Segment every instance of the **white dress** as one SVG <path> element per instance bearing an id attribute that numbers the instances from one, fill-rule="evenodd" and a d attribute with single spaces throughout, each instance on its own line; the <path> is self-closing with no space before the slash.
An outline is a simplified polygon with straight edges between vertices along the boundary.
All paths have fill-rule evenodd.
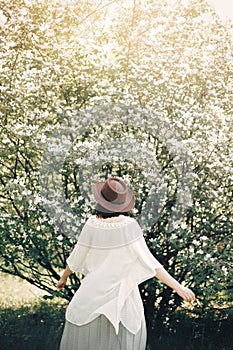
<path id="1" fill-rule="evenodd" d="M 111 324 L 104 330 L 109 332 L 109 336 L 114 344 L 108 339 L 108 347 L 101 345 L 100 349 L 115 349 L 124 350 L 128 349 L 145 350 L 145 336 L 142 342 L 142 332 L 145 332 L 145 322 L 143 304 L 139 292 L 138 285 L 144 281 L 155 276 L 157 268 L 163 267 L 150 252 L 144 239 L 142 230 L 136 220 L 127 216 L 119 215 L 119 221 L 112 222 L 102 221 L 93 216 L 88 219 L 83 228 L 75 247 L 67 260 L 67 264 L 73 272 L 79 272 L 86 276 L 72 299 L 66 311 L 66 328 L 72 324 L 74 329 L 80 329 L 93 328 L 93 324 L 101 319 Z M 108 334 L 99 333 L 97 338 L 85 348 L 82 339 L 76 339 L 70 348 L 66 329 L 63 334 L 60 350 L 91 350 L 95 348 L 97 342 L 101 342 L 100 337 L 108 338 Z M 134 341 L 138 338 L 138 345 Z M 128 339 L 125 343 L 122 338 Z M 94 334 L 98 335 L 95 328 Z M 128 333 L 127 338 L 124 332 Z M 79 338 L 83 336 L 79 333 Z M 129 342 L 134 343 L 130 346 Z"/>

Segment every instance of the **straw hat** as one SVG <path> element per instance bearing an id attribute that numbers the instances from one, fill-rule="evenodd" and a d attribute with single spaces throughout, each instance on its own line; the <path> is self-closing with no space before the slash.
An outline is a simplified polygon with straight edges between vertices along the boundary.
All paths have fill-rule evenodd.
<path id="1" fill-rule="evenodd" d="M 95 200 L 107 211 L 116 212 L 126 212 L 131 210 L 134 206 L 135 202 L 135 198 L 130 188 L 125 184 L 123 180 L 115 177 L 109 177 L 106 181 L 102 182 L 98 182 L 93 185 L 92 189 Z"/>

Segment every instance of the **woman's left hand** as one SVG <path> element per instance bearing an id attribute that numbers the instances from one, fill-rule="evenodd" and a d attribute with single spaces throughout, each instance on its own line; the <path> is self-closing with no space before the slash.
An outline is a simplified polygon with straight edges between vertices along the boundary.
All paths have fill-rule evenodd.
<path id="1" fill-rule="evenodd" d="M 195 300 L 195 295 L 192 290 L 186 287 L 182 286 L 181 287 L 176 290 L 176 291 L 185 301 L 190 302 L 194 300 Z"/>

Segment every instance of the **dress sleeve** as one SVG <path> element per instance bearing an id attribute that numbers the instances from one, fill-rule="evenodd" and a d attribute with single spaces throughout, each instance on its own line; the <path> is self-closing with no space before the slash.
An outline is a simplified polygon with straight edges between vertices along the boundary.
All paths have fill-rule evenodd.
<path id="1" fill-rule="evenodd" d="M 79 245 L 79 243 L 77 243 L 69 256 L 66 261 L 67 265 L 68 265 L 72 272 L 79 272 L 83 274 L 86 274 L 87 272 L 86 262 L 86 258 L 88 254 L 90 248 L 83 246 Z"/>
<path id="2" fill-rule="evenodd" d="M 157 268 L 161 268 L 163 267 L 160 263 L 152 254 L 147 246 L 146 242 L 143 236 L 141 238 L 134 242 L 131 246 L 131 248 L 134 254 L 135 254 L 135 258 L 137 258 L 144 267 L 154 270 L 154 273 L 156 276 L 156 271 L 155 271 Z"/>

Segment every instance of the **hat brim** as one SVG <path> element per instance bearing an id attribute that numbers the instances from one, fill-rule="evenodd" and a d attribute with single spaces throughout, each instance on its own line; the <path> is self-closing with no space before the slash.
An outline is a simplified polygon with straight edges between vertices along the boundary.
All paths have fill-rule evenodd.
<path id="1" fill-rule="evenodd" d="M 108 211 L 115 212 L 127 212 L 133 209 L 135 202 L 135 198 L 133 193 L 129 187 L 127 187 L 127 192 L 125 201 L 121 204 L 116 204 L 106 200 L 101 193 L 102 188 L 105 182 L 98 182 L 92 186 L 92 191 L 95 199 L 103 208 L 104 210 L 105 208 L 107 213 Z"/>

